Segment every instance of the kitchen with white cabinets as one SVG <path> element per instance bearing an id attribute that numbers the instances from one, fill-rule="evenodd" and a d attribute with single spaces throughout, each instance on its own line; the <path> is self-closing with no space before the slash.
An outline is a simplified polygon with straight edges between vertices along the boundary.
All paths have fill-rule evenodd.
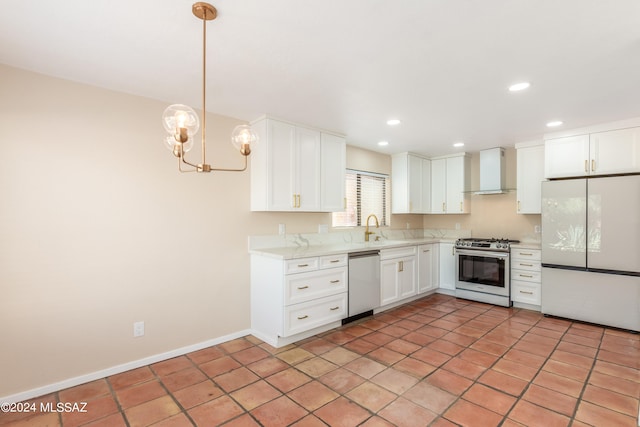
<path id="1" fill-rule="evenodd" d="M 638 127 L 606 131 L 597 126 L 595 132 L 555 137 L 554 133 L 545 139 L 519 143 L 506 151 L 508 179 L 502 178 L 504 189 L 497 191 L 474 192 L 481 164 L 476 154 L 464 153 L 440 157 L 430 157 L 413 153 L 401 153 L 391 156 L 392 213 L 395 221 L 418 214 L 423 218 L 423 230 L 410 230 L 411 238 L 399 228 L 386 230 L 372 242 L 361 241 L 360 231 L 334 230 L 327 235 L 301 235 L 297 244 L 279 239 L 280 248 L 252 247 L 252 256 L 256 266 L 264 264 L 263 257 L 281 257 L 285 263 L 306 256 L 310 251 L 322 257 L 332 255 L 335 250 L 349 253 L 374 249 L 379 255 L 379 303 L 372 312 L 380 312 L 434 292 L 455 295 L 457 276 L 455 239 L 483 234 L 481 223 L 505 223 L 505 234 L 496 237 L 518 238 L 523 242 L 511 244 L 510 275 L 510 300 L 513 307 L 541 311 L 545 286 L 541 266 L 542 253 L 540 242 L 541 186 L 544 181 L 577 173 L 591 175 L 637 172 Z M 264 309 L 268 296 L 258 291 L 253 303 L 252 328 L 263 328 L 262 338 L 275 345 L 280 345 L 337 325 L 347 314 L 338 302 L 342 291 L 328 298 L 325 308 L 336 310 L 315 323 L 307 320 L 312 314 L 295 312 L 300 319 L 291 317 L 292 308 L 274 300 L 270 309 Z M 255 286 L 264 281 L 286 282 L 280 267 L 268 274 L 261 268 L 254 269 Z M 265 313 L 281 312 L 282 324 L 265 331 Z M 281 126 L 277 120 L 263 119 L 257 126 L 267 125 L 267 144 L 273 144 L 276 134 L 268 131 L 271 126 Z M 624 152 L 625 162 L 611 160 L 611 144 Z M 297 209 L 297 194 L 294 190 L 283 210 Z M 289 124 L 288 139 L 295 140 L 295 125 Z M 301 304 L 307 311 L 324 301 Z M 326 132 L 337 139 L 333 149 L 340 149 L 341 138 Z M 307 243 L 314 240 L 323 243 L 316 247 Z M 289 326 L 292 322 L 304 325 L 297 329 Z M 344 158 L 339 153 L 333 153 L 331 158 Z M 517 218 L 517 226 L 507 226 Z M 296 188 L 286 181 L 285 188 Z M 348 238 L 337 238 L 342 234 L 349 234 Z M 446 223 L 444 230 L 436 225 Z M 508 214 L 503 205 L 510 206 Z M 329 194 L 340 192 L 328 189 Z M 503 167 L 505 152 L 502 148 Z M 261 171 L 257 176 L 262 183 Z"/>

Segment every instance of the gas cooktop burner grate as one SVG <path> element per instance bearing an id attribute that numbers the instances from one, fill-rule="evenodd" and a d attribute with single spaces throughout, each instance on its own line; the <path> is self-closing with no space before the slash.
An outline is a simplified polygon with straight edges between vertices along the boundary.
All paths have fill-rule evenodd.
<path id="1" fill-rule="evenodd" d="M 455 247 L 462 249 L 468 249 L 491 250 L 509 251 L 511 243 L 519 243 L 519 240 L 514 240 L 502 238 L 460 238 L 455 243 Z"/>

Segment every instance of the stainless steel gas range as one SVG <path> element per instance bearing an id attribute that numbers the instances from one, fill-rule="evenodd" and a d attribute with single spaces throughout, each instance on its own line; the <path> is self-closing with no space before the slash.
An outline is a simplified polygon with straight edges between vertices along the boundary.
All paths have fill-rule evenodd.
<path id="1" fill-rule="evenodd" d="M 456 297 L 508 307 L 511 306 L 510 291 L 510 244 L 520 242 L 516 240 L 502 239 L 493 239 L 468 238 L 466 239 L 458 239 L 455 244 L 455 255 Z"/>

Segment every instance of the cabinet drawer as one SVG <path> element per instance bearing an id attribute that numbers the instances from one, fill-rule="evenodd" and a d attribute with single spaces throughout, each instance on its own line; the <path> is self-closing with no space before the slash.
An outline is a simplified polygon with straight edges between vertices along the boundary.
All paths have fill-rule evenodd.
<path id="1" fill-rule="evenodd" d="M 319 257 L 319 268 L 323 269 L 330 268 L 346 266 L 348 261 L 348 257 L 347 254 L 337 254 L 339 255 L 323 256 Z"/>
<path id="2" fill-rule="evenodd" d="M 302 302 L 343 292 L 348 291 L 347 267 L 328 269 L 285 276 L 285 305 L 297 304 Z"/>
<path id="3" fill-rule="evenodd" d="M 520 302 L 530 304 L 536 305 L 540 305 L 541 303 L 540 285 L 534 283 L 518 281 L 512 281 L 511 288 L 511 297 L 512 301 Z"/>
<path id="4" fill-rule="evenodd" d="M 537 271 L 513 270 L 511 272 L 511 281 L 521 281 L 541 283 L 541 272 Z"/>
<path id="5" fill-rule="evenodd" d="M 293 335 L 345 318 L 347 314 L 347 292 L 311 301 L 289 306 L 285 308 L 285 312 L 283 337 Z"/>
<path id="6" fill-rule="evenodd" d="M 517 260 L 528 260 L 541 261 L 541 251 L 536 249 L 518 249 L 516 248 L 511 250 L 511 258 Z"/>
<path id="7" fill-rule="evenodd" d="M 304 258 L 289 260 L 286 261 L 285 266 L 285 274 L 297 273 L 316 270 L 318 269 L 318 260 L 317 256 L 312 258 Z"/>
<path id="8" fill-rule="evenodd" d="M 402 247 L 390 249 L 384 249 L 380 251 L 380 260 L 392 259 L 397 258 L 414 255 L 416 254 L 416 246 L 408 246 L 406 247 Z"/>
<path id="9" fill-rule="evenodd" d="M 541 264 L 539 261 L 523 260 L 518 259 L 516 260 L 512 260 L 511 264 L 511 268 L 514 270 L 541 271 Z"/>

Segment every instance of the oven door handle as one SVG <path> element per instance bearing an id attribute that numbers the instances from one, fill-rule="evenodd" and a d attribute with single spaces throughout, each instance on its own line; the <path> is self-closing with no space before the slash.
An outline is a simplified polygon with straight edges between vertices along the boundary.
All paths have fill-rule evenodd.
<path id="1" fill-rule="evenodd" d="M 509 259 L 509 253 L 501 252 L 482 251 L 480 250 L 476 251 L 472 250 L 456 249 L 456 254 L 462 255 L 477 256 L 489 257 L 505 259 Z"/>

